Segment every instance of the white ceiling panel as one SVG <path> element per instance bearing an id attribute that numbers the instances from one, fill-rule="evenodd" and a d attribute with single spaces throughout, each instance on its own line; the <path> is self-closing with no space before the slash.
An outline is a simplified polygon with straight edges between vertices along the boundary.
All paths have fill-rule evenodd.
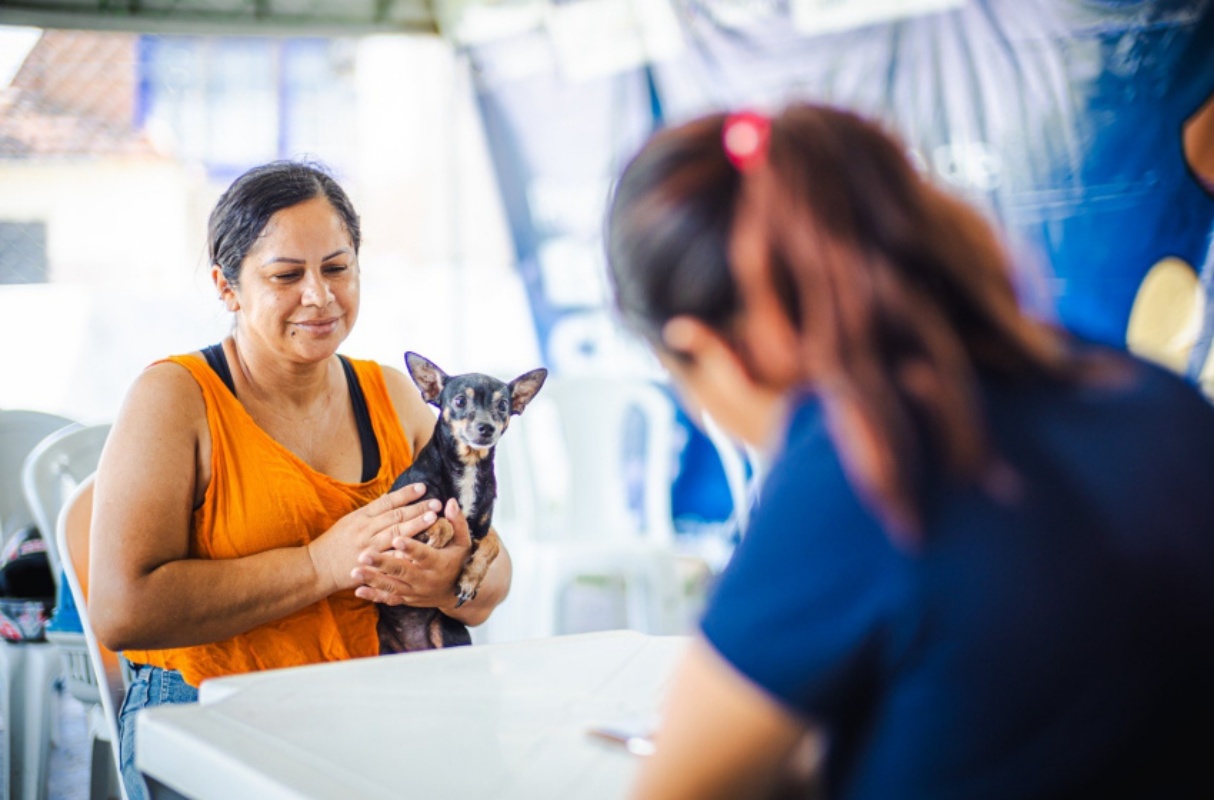
<path id="1" fill-rule="evenodd" d="M 376 31 L 437 33 L 433 0 L 0 0 L 0 24 L 60 28 L 98 29 L 164 33 L 359 33 Z"/>

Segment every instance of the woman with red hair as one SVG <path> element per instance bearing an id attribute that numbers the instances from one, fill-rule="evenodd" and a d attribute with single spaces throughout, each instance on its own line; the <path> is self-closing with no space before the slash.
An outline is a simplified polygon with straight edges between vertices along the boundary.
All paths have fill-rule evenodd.
<path id="1" fill-rule="evenodd" d="M 789 786 L 789 764 L 815 749 L 824 754 L 821 785 L 829 796 L 853 798 L 1214 797 L 1214 725 L 1214 408 L 1179 378 L 1115 350 L 1083 342 L 1021 310 L 1014 290 L 1009 256 L 983 216 L 915 170 L 900 143 L 870 121 L 830 107 L 794 104 L 772 118 L 751 114 L 709 116 L 657 134 L 627 166 L 615 190 L 608 222 L 608 260 L 616 304 L 623 321 L 649 342 L 688 405 L 709 412 L 722 427 L 774 456 L 755 516 L 709 600 L 697 640 L 675 680 L 663 724 L 636 788 L 637 797 L 756 797 Z"/>

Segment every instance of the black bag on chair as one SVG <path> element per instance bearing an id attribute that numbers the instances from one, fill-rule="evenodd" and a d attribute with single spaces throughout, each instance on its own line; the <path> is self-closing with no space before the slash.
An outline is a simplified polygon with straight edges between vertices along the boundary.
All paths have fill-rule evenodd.
<path id="1" fill-rule="evenodd" d="M 0 555 L 0 636 L 9 641 L 16 642 L 43 641 L 46 622 L 54 608 L 55 585 L 50 567 L 46 543 L 38 529 L 32 524 L 15 533 L 6 543 Z"/>

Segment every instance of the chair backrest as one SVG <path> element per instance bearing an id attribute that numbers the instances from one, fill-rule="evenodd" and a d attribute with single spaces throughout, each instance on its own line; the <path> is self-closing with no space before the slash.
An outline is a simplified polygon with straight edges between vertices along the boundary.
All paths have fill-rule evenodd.
<path id="1" fill-rule="evenodd" d="M 93 475 L 83 480 L 64 502 L 57 521 L 56 536 L 66 578 L 80 617 L 91 662 L 100 691 L 101 705 L 116 767 L 121 776 L 121 766 L 119 761 L 117 715 L 123 701 L 125 692 L 123 676 L 118 655 L 98 642 L 92 629 L 87 604 L 88 584 L 89 545 L 93 495 Z"/>
<path id="2" fill-rule="evenodd" d="M 22 469 L 25 458 L 45 437 L 66 426 L 74 424 L 72 419 L 36 410 L 0 410 L 0 542 L 6 540 L 8 536 L 35 521 L 24 497 L 22 486 Z M 39 530 L 45 539 L 51 539 L 54 532 L 50 528 Z"/>
<path id="3" fill-rule="evenodd" d="M 760 477 L 753 449 L 738 443 L 729 436 L 711 416 L 704 413 L 701 422 L 705 435 L 713 445 L 721 462 L 731 497 L 732 512 L 729 522 L 740 535 L 745 533 L 753 500 L 754 487 Z"/>
<path id="4" fill-rule="evenodd" d="M 65 500 L 82 480 L 94 473 L 111 427 L 109 423 L 94 425 L 70 425 L 55 432 L 43 439 L 26 457 L 22 471 L 22 485 L 24 496 L 39 529 L 44 532 L 53 573 L 58 580 L 61 565 L 54 533 L 59 514 Z"/>
<path id="5" fill-rule="evenodd" d="M 533 471 L 547 483 L 560 478 L 564 483 L 559 509 L 540 508 L 547 535 L 562 537 L 645 537 L 656 543 L 672 544 L 674 531 L 671 509 L 671 486 L 678 467 L 674 436 L 676 425 L 674 403 L 660 388 L 642 379 L 577 376 L 551 377 L 526 414 L 534 417 L 528 424 L 543 422 L 541 410 L 546 405 L 555 411 L 565 464 L 547 463 L 551 458 L 532 448 Z"/>

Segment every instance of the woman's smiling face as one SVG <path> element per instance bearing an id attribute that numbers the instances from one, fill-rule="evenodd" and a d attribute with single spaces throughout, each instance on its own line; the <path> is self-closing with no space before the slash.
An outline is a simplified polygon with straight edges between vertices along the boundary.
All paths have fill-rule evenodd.
<path id="1" fill-rule="evenodd" d="M 245 338 L 258 341 L 291 361 L 314 362 L 332 356 L 351 331 L 358 314 L 360 294 L 358 261 L 351 238 L 340 216 L 326 198 L 318 196 L 276 212 L 242 262 L 239 285 L 233 287 L 218 277 L 221 293 L 230 310 L 237 312 L 237 327 Z"/>

